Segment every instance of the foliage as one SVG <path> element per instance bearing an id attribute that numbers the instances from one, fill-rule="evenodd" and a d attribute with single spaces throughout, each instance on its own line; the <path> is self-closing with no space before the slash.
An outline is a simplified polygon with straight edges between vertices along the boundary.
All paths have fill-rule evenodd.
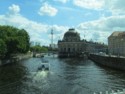
<path id="1" fill-rule="evenodd" d="M 4 45 L 5 47 L 6 48 L 1 51 L 3 52 L 0 52 L 0 55 L 10 56 L 11 54 L 18 53 L 26 53 L 29 49 L 30 45 L 29 41 L 30 39 L 28 34 L 24 29 L 20 29 L 10 26 L 0 26 L 0 43 L 1 41 L 0 45 L 1 43 L 0 48 L 1 50 Z"/>
<path id="2" fill-rule="evenodd" d="M 6 55 L 7 50 L 5 42 L 1 39 L 0 40 L 0 58 L 4 57 L 5 53 Z"/>
<path id="3" fill-rule="evenodd" d="M 32 47 L 29 49 L 33 52 L 37 52 L 38 53 L 43 52 L 47 52 L 49 50 L 45 47 L 41 47 L 40 45 L 37 45 Z"/>

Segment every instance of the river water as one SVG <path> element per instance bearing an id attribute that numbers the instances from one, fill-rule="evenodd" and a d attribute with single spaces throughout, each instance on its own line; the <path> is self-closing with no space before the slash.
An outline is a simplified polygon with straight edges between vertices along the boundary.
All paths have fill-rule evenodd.
<path id="1" fill-rule="evenodd" d="M 60 59 L 56 56 L 46 56 L 42 59 L 48 60 L 50 64 L 50 70 L 48 71 L 38 71 L 38 67 L 41 65 L 41 58 L 32 58 L 25 60 L 22 61 L 15 64 L 12 64 L 0 67 L 0 94 L 93 94 L 93 92 L 98 92 L 102 91 L 102 92 L 106 91 L 117 90 L 123 90 L 121 89 L 125 88 L 125 73 L 122 71 L 115 70 L 102 67 L 99 66 L 90 60 L 85 59 L 70 59 L 68 58 L 64 59 Z"/>

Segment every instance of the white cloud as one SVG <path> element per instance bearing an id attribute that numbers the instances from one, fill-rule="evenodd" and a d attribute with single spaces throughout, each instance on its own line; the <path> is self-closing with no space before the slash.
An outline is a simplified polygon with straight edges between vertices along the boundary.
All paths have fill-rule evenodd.
<path id="1" fill-rule="evenodd" d="M 62 26 L 54 25 L 52 27 L 54 31 L 57 31 L 54 33 L 59 34 L 60 32 L 64 33 L 62 32 L 66 32 L 69 27 L 64 26 L 66 27 Z"/>
<path id="2" fill-rule="evenodd" d="M 73 0 L 73 4 L 79 7 L 90 9 L 94 10 L 92 9 L 96 10 L 101 9 L 104 9 L 105 11 L 109 11 L 114 15 L 118 15 L 125 14 L 124 9 L 125 11 L 125 0 Z"/>
<path id="3" fill-rule="evenodd" d="M 52 29 L 53 31 L 53 40 L 56 44 L 58 39 L 59 40 L 62 39 L 64 34 L 69 28 L 69 27 L 64 26 L 52 25 L 50 29 L 49 27 L 50 30 L 48 30 L 49 38 L 50 40 L 51 38 L 51 33 L 50 35 L 51 31 Z"/>
<path id="4" fill-rule="evenodd" d="M 53 0 L 56 1 L 63 3 L 65 3 L 69 0 Z"/>
<path id="5" fill-rule="evenodd" d="M 55 16 L 57 14 L 58 10 L 50 5 L 46 3 L 44 3 L 42 7 L 40 9 L 38 13 L 38 14 L 42 15 Z"/>
<path id="6" fill-rule="evenodd" d="M 88 22 L 82 23 L 79 25 L 79 27 L 86 30 L 90 30 L 95 29 L 93 30 L 97 29 L 95 30 L 107 31 L 111 31 L 115 28 L 117 27 L 122 28 L 119 30 L 125 29 L 124 25 L 125 27 L 125 22 L 122 20 L 125 20 L 125 16 L 112 16 L 105 18 L 101 18 L 98 20 Z"/>
<path id="7" fill-rule="evenodd" d="M 20 14 L 19 15 L 13 14 L 14 15 L 10 14 L 6 14 L 4 15 L 0 15 L 0 25 L 8 25 L 16 27 L 22 29 L 22 28 L 26 30 L 29 34 L 30 36 L 30 40 L 35 42 L 39 42 L 43 45 L 49 45 L 50 41 L 50 32 L 52 31 L 49 31 L 53 28 L 54 32 L 55 40 L 54 38 L 54 43 L 58 43 L 57 42 L 59 38 L 57 38 L 57 36 L 61 36 L 63 33 L 67 28 L 62 26 L 54 25 L 53 26 L 45 24 L 39 23 L 36 22 L 28 19 L 24 17 Z"/>
<path id="8" fill-rule="evenodd" d="M 101 42 L 105 41 L 103 42 L 107 43 L 107 39 L 110 34 L 114 31 L 125 31 L 125 24 L 124 19 L 125 21 L 125 16 L 110 16 L 112 17 L 102 18 L 101 18 L 98 20 L 87 22 L 82 23 L 77 26 L 77 29 L 81 34 L 83 38 L 85 34 L 86 38 L 87 39 L 89 40 L 92 39 L 99 42 L 101 41 Z"/>
<path id="9" fill-rule="evenodd" d="M 56 25 L 47 25 L 40 23 L 35 22 L 28 19 L 20 15 L 13 15 L 8 16 L 4 15 L 0 15 L 0 24 L 3 25 L 11 25 L 19 28 L 23 28 L 28 31 L 29 34 L 31 38 L 31 42 L 32 41 L 40 42 L 42 45 L 48 45 L 51 41 L 51 36 L 50 34 L 51 32 L 52 27 L 54 31 L 54 44 L 55 42 L 56 44 L 58 39 L 62 39 L 64 34 L 69 28 L 69 27 L 60 26 Z M 94 21 L 86 22 L 79 24 L 76 28 L 76 30 L 80 33 L 81 39 L 83 39 L 85 34 L 85 38 L 88 40 L 89 40 L 93 39 L 94 41 L 103 42 L 107 43 L 107 37 L 114 31 L 118 31 L 123 30 L 121 31 L 125 30 L 125 24 L 124 19 L 125 21 L 125 16 L 113 16 L 106 18 L 102 18 L 98 20 Z"/>
<path id="10" fill-rule="evenodd" d="M 14 14 L 18 14 L 20 11 L 20 7 L 18 5 L 12 4 L 9 8 L 9 13 Z"/>
<path id="11" fill-rule="evenodd" d="M 104 4 L 104 0 L 73 0 L 74 5 L 84 8 L 91 9 L 101 9 L 102 8 Z"/>
<path id="12" fill-rule="evenodd" d="M 39 23 L 29 20 L 26 18 L 20 15 L 13 15 L 7 16 L 9 15 L 5 16 L 7 15 L 0 15 L 0 25 L 8 25 L 16 27 L 21 29 L 24 28 L 29 34 L 32 42 L 33 41 L 38 41 L 44 39 L 44 42 L 45 40 L 48 44 L 47 39 L 41 37 L 44 35 L 47 37 L 47 33 L 46 35 L 48 29 L 48 25 L 46 25 Z"/>
<path id="13" fill-rule="evenodd" d="M 79 27 L 77 27 L 76 30 L 80 33 L 81 39 L 85 39 L 89 41 L 92 40 L 95 42 L 100 42 L 107 43 L 107 38 L 110 34 L 110 32 L 101 31 L 94 29 L 96 30 L 85 30 Z"/>
<path id="14" fill-rule="evenodd" d="M 69 27 L 54 25 L 53 26 L 40 23 L 38 23 L 34 21 L 28 19 L 19 14 L 20 10 L 20 7 L 17 5 L 13 5 L 9 7 L 9 10 L 10 14 L 4 15 L 0 15 L 0 25 L 11 25 L 19 28 L 23 28 L 27 30 L 31 38 L 31 41 L 38 41 L 45 45 L 48 45 L 51 41 L 50 42 L 51 37 L 50 34 L 52 27 L 54 31 L 54 42 L 57 43 L 57 40 L 63 38 L 63 34 L 67 31 Z M 98 20 L 81 23 L 76 27 L 76 29 L 81 35 L 81 39 L 83 39 L 85 34 L 85 38 L 88 40 L 89 40 L 93 39 L 94 41 L 103 42 L 107 43 L 107 37 L 114 31 L 125 31 L 125 15 L 112 15 L 114 16 L 106 17 L 102 17 L 99 19 Z M 112 0 L 109 3 L 105 1 L 105 6 L 101 5 L 102 6 L 99 6 L 95 4 L 95 7 L 90 5 L 90 8 L 97 9 L 98 7 L 100 8 L 104 7 L 111 11 L 113 13 L 116 11 L 118 11 L 118 13 L 124 13 L 123 11 L 125 7 L 123 6 L 124 2 L 118 2 L 118 0 Z M 51 15 L 52 11 L 51 8 L 47 8 L 51 6 L 46 3 L 41 7 L 41 11 L 38 12 L 42 15 L 46 15 L 53 16 L 57 14 L 52 14 Z M 48 10 L 50 9 L 51 11 L 43 12 L 42 13 L 42 9 Z M 83 1 L 85 0 L 81 0 L 81 3 Z M 78 0 L 79 1 L 80 3 L 80 0 Z M 95 0 L 91 0 L 93 1 Z M 109 4 L 106 4 L 107 3 Z M 20 15 L 17 15 L 18 14 Z"/>
<path id="15" fill-rule="evenodd" d="M 108 5 L 109 9 L 113 14 L 114 15 L 125 14 L 124 9 L 125 11 L 125 0 L 111 0 L 110 2 L 108 1 L 107 0 L 106 5 Z"/>

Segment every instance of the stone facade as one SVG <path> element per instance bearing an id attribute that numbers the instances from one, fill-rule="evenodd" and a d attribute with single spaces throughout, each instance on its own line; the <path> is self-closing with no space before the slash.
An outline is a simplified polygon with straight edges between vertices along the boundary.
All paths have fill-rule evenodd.
<path id="1" fill-rule="evenodd" d="M 75 57 L 79 56 L 84 52 L 86 48 L 85 43 L 84 41 L 81 41 L 79 33 L 74 30 L 76 29 L 69 29 L 64 35 L 63 39 L 58 41 L 59 56 L 60 57 Z"/>
<path id="2" fill-rule="evenodd" d="M 124 56 L 125 56 L 125 32 L 121 32 L 118 31 L 114 32 L 108 37 L 108 45 L 109 53 L 113 55 Z"/>
<path id="3" fill-rule="evenodd" d="M 91 42 L 86 42 L 87 48 L 86 47 L 86 52 L 91 53 L 101 53 L 99 52 L 107 53 L 108 48 L 107 45 L 95 42 L 93 42 L 89 41 Z"/>

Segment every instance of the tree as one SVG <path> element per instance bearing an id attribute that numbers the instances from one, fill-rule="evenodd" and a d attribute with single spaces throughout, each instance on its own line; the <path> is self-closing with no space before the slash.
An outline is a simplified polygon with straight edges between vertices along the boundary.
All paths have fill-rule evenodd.
<path id="1" fill-rule="evenodd" d="M 41 45 L 37 45 L 32 47 L 29 49 L 33 52 L 41 53 L 42 52 L 47 52 L 49 50 L 47 48 L 43 47 L 39 46 Z"/>
<path id="2" fill-rule="evenodd" d="M 2 39 L 3 43 L 3 45 L 4 43 L 6 47 L 5 51 L 6 53 L 5 54 L 6 56 L 10 56 L 11 54 L 18 53 L 27 53 L 25 52 L 29 51 L 30 45 L 30 41 L 29 43 L 30 39 L 30 38 L 26 30 L 22 29 L 20 29 L 10 26 L 0 26 L 0 39 Z"/>
<path id="3" fill-rule="evenodd" d="M 24 29 L 22 29 L 18 31 L 19 40 L 21 41 L 20 44 L 18 46 L 21 49 L 22 52 L 24 52 L 24 53 L 27 52 L 29 49 L 30 48 L 30 42 L 29 41 L 30 41 L 30 38 L 28 34 Z M 24 48 L 24 49 L 21 49 L 21 48 Z M 20 39 L 21 39 L 21 40 Z M 25 44 L 25 45 L 24 45 Z"/>
<path id="4" fill-rule="evenodd" d="M 4 41 L 1 39 L 0 40 L 0 58 L 3 58 L 5 55 L 7 51 L 6 45 Z"/>

